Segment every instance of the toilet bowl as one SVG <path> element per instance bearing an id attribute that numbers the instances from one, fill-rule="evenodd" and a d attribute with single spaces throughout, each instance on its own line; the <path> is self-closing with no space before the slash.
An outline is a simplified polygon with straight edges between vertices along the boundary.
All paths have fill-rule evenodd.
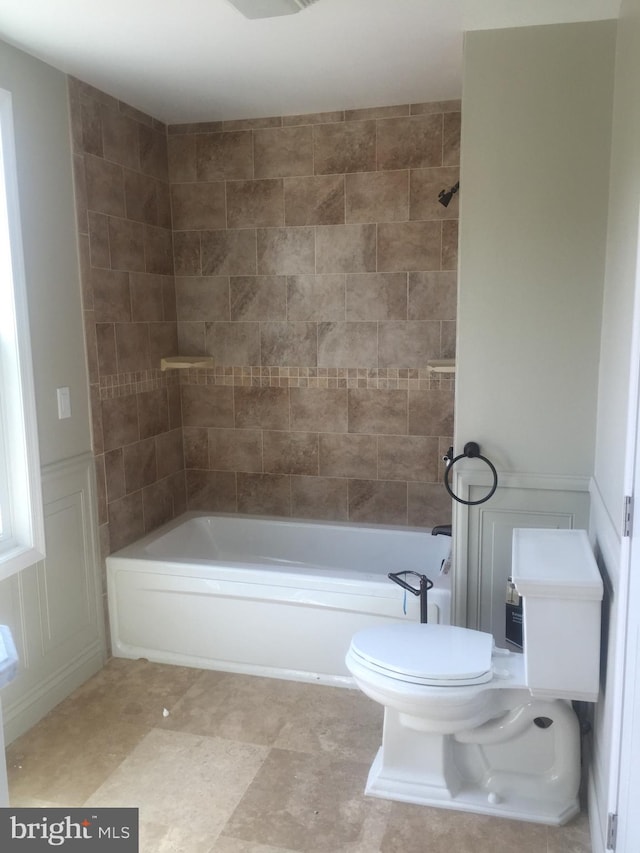
<path id="1" fill-rule="evenodd" d="M 456 626 L 402 623 L 369 628 L 354 634 L 345 662 L 360 690 L 385 708 L 382 743 L 368 777 L 365 792 L 377 797 L 553 824 L 563 824 L 579 811 L 580 759 L 580 728 L 570 700 L 596 701 L 598 692 L 600 603 L 603 585 L 584 531 L 514 530 L 512 577 L 524 601 L 524 653 L 514 653 L 496 647 L 491 634 Z"/>

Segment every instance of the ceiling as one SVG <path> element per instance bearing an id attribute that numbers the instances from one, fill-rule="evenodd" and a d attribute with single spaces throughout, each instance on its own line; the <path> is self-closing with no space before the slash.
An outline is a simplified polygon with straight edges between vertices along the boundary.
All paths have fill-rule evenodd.
<path id="1" fill-rule="evenodd" d="M 319 0 L 297 14 L 249 21 L 225 0 L 108 0 L 103 4 L 84 0 L 0 0 L 0 38 L 163 121 L 177 123 L 294 114 L 461 98 L 463 31 L 617 17 L 621 0 Z"/>

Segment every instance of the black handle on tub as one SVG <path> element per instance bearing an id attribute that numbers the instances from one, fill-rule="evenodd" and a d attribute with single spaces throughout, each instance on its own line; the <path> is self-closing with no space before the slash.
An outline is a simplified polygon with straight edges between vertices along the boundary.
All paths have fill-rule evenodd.
<path id="1" fill-rule="evenodd" d="M 390 579 L 408 591 L 415 595 L 420 597 L 420 622 L 426 624 L 428 620 L 427 603 L 427 591 L 433 587 L 433 583 L 429 578 L 414 571 L 409 570 L 401 572 L 387 574 Z M 400 576 L 412 575 L 419 578 L 420 583 L 418 588 L 413 587 L 405 580 Z"/>

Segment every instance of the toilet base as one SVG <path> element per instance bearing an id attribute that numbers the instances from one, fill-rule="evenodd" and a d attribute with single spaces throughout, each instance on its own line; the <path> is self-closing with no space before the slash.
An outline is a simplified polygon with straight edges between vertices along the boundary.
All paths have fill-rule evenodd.
<path id="1" fill-rule="evenodd" d="M 454 734 L 442 734 L 417 730 L 405 716 L 386 706 L 383 741 L 369 773 L 365 793 L 380 798 L 554 825 L 564 824 L 579 812 L 578 792 L 580 780 L 580 738 L 577 718 L 569 703 L 562 700 L 549 701 L 531 700 L 518 705 L 499 717 L 475 728 Z"/>
<path id="2" fill-rule="evenodd" d="M 506 795 L 498 802 L 490 802 L 490 795 L 485 791 L 463 786 L 453 796 L 444 789 L 421 783 L 414 779 L 402 779 L 385 776 L 384 772 L 381 747 L 371 767 L 365 789 L 366 795 L 389 800 L 489 815 L 550 825 L 563 825 L 580 812 L 580 806 L 577 796 L 562 803 L 552 800 L 532 799 L 515 795 Z"/>

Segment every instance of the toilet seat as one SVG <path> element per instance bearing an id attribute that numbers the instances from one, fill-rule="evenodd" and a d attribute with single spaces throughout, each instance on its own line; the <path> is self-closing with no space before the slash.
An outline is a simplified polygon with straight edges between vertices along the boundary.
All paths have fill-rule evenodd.
<path id="1" fill-rule="evenodd" d="M 492 662 L 493 638 L 491 634 L 449 625 L 404 623 L 380 626 L 363 630 L 355 634 L 352 639 L 349 654 L 369 670 L 395 680 L 419 685 L 448 687 L 481 684 L 491 681 L 493 677 Z"/>

